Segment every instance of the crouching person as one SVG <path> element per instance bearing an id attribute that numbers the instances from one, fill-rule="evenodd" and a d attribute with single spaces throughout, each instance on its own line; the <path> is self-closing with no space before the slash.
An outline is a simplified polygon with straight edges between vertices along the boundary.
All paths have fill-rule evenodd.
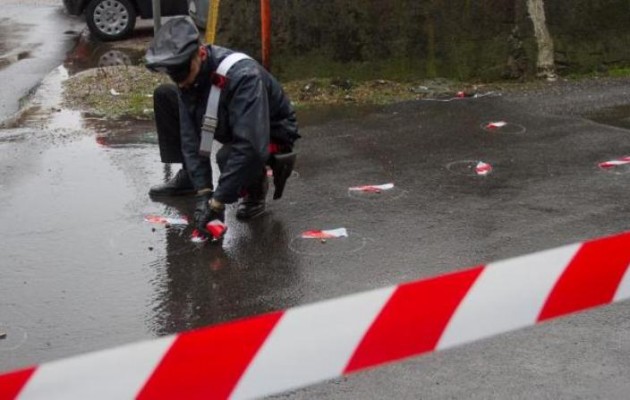
<path id="1" fill-rule="evenodd" d="M 174 84 L 159 85 L 154 94 L 154 109 L 161 159 L 165 163 L 182 163 L 182 169 L 170 180 L 163 184 L 152 187 L 148 193 L 153 197 L 197 194 L 195 225 L 198 230 L 216 238 L 208 223 L 214 221 L 225 222 L 225 205 L 239 201 L 236 217 L 240 219 L 251 219 L 265 212 L 265 201 L 268 188 L 266 165 L 273 169 L 275 189 L 274 198 L 280 197 L 295 162 L 294 143 L 299 137 L 294 109 L 277 80 L 257 62 L 246 55 L 218 46 L 201 44 L 199 32 L 189 17 L 176 17 L 165 23 L 157 33 L 145 56 L 146 65 L 150 70 L 167 73 Z M 213 187 L 210 153 L 213 139 L 224 145 L 215 155 L 220 172 L 217 187 Z"/>

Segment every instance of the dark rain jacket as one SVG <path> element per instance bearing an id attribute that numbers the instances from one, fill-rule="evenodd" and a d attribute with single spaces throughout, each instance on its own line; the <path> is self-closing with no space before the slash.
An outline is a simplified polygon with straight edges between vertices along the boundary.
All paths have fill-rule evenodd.
<path id="1" fill-rule="evenodd" d="M 224 203 L 235 202 L 242 187 L 252 183 L 252 179 L 259 175 L 269 156 L 269 144 L 274 143 L 290 149 L 294 142 L 299 136 L 294 109 L 277 80 L 254 60 L 246 59 L 235 63 L 227 74 L 227 84 L 222 90 L 219 103 L 218 118 L 215 140 L 231 148 L 225 164 L 222 168 L 217 187 L 213 196 L 217 200 Z M 212 174 L 209 158 L 199 155 L 200 136 L 203 117 L 205 113 L 211 85 L 211 76 L 224 58 L 234 51 L 217 46 L 208 46 L 208 59 L 203 65 L 197 80 L 191 88 L 179 90 L 180 122 L 182 149 L 185 164 L 196 190 L 212 187 Z"/>

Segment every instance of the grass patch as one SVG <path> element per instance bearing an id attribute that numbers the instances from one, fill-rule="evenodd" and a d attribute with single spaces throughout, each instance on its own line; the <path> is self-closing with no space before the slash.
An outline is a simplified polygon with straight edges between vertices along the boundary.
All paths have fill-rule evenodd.
<path id="1" fill-rule="evenodd" d="M 626 67 L 622 68 L 615 68 L 608 71 L 608 76 L 618 78 L 626 77 L 630 77 L 630 67 Z"/>
<path id="2" fill-rule="evenodd" d="M 129 66 L 119 66 L 94 69 L 83 72 L 72 77 L 64 83 L 64 106 L 111 118 L 131 117 L 136 118 L 152 118 L 153 106 L 152 92 L 159 84 L 168 82 L 168 78 L 164 75 L 150 72 L 143 67 Z"/>
<path id="3" fill-rule="evenodd" d="M 621 78 L 630 77 L 630 67 L 612 67 L 607 69 L 606 68 L 602 68 L 598 70 L 578 73 L 572 73 L 567 75 L 566 78 L 572 80 L 577 81 L 585 79 L 600 78 L 610 77 L 611 78 Z"/>
<path id="4" fill-rule="evenodd" d="M 357 81 L 345 78 L 312 78 L 314 79 L 294 80 L 282 83 L 285 91 L 297 110 L 323 106 L 352 105 L 382 105 L 426 98 L 452 98 L 461 90 L 469 94 L 508 90 L 512 85 L 507 82 L 483 85 L 474 85 L 441 78 L 413 81 L 399 81 L 379 79 Z M 135 66 L 119 66 L 88 70 L 72 77 L 64 83 L 64 106 L 112 119 L 123 118 L 153 119 L 153 104 L 152 93 L 159 84 L 171 81 L 166 75 L 149 72 L 146 68 Z M 523 84 L 514 84 L 522 89 Z"/>
<path id="5" fill-rule="evenodd" d="M 153 104 L 152 95 L 153 91 L 158 85 L 170 81 L 165 75 L 148 72 L 145 68 L 134 66 L 118 66 L 89 70 L 74 76 L 64 83 L 64 92 L 65 106 L 113 119 L 127 117 L 146 119 L 152 117 Z M 464 85 L 444 79 L 438 79 L 414 82 L 400 82 L 385 80 L 355 81 L 343 78 L 323 78 L 319 79 L 296 80 L 282 84 L 296 108 L 307 108 L 312 106 L 350 104 L 380 105 L 422 98 L 452 95 L 461 90 L 467 90 Z"/>

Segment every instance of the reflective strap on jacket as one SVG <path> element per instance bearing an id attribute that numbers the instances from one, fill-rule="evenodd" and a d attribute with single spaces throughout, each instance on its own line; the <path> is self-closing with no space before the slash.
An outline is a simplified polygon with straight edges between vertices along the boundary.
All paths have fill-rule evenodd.
<path id="1" fill-rule="evenodd" d="M 219 103 L 221 92 L 227 81 L 226 75 L 232 66 L 238 62 L 245 59 L 252 59 L 248 55 L 241 53 L 232 53 L 221 62 L 213 75 L 211 88 L 205 114 L 202 125 L 202 129 L 200 149 L 201 154 L 210 155 L 212 143 L 217 125 Z"/>

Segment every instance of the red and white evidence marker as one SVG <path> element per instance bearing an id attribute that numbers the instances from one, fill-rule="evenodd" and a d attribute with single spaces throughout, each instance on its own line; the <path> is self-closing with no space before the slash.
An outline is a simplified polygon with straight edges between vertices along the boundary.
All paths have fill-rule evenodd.
<path id="1" fill-rule="evenodd" d="M 501 128 L 506 126 L 507 124 L 507 122 L 503 121 L 498 121 L 494 122 L 491 122 L 486 125 L 486 128 L 492 130 Z"/>
<path id="2" fill-rule="evenodd" d="M 394 184 L 392 183 L 386 183 L 388 184 L 374 185 L 365 185 L 353 187 L 349 187 L 349 191 L 354 192 L 377 193 L 381 193 L 381 192 L 386 190 L 390 190 L 394 188 Z"/>
<path id="3" fill-rule="evenodd" d="M 479 161 L 475 167 L 475 171 L 477 175 L 484 176 L 488 175 L 492 170 L 493 169 L 491 165 L 486 163 L 482 161 Z"/>
<path id="4" fill-rule="evenodd" d="M 172 225 L 188 225 L 188 220 L 185 216 L 173 217 L 168 217 L 156 215 L 148 215 L 144 217 L 144 221 L 155 224 Z"/>
<path id="5" fill-rule="evenodd" d="M 630 164 L 630 156 L 626 156 L 619 159 L 603 162 L 599 164 L 599 167 L 602 168 L 607 169 L 612 168 L 617 166 Z"/>
<path id="6" fill-rule="evenodd" d="M 307 239 L 326 239 L 333 238 L 348 237 L 347 228 L 338 228 L 337 229 L 325 230 L 310 230 L 302 233 L 300 238 Z"/>

